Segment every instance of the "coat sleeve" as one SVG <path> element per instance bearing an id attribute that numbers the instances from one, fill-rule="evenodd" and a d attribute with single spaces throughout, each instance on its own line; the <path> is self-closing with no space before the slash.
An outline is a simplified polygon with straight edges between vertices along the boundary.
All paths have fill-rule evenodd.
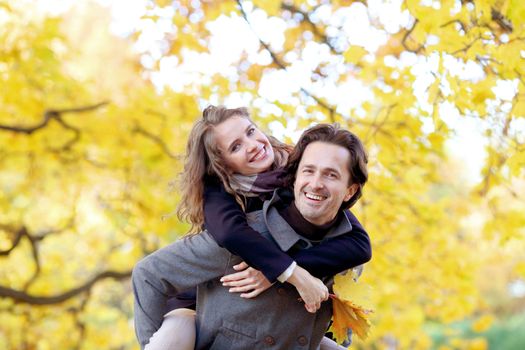
<path id="1" fill-rule="evenodd" d="M 366 231 L 354 215 L 348 210 L 346 214 L 352 226 L 352 231 L 340 236 L 328 239 L 311 248 L 297 251 L 290 255 L 299 265 L 307 270 L 313 275 L 319 278 L 323 277 L 332 276 L 338 273 L 365 263 L 371 259 L 372 253 L 370 240 Z"/>
<path id="2" fill-rule="evenodd" d="M 222 186 L 207 184 L 205 191 L 204 212 L 206 229 L 213 237 L 219 245 L 227 249 L 232 253 L 239 256 L 249 265 L 261 271 L 270 282 L 274 282 L 294 261 L 289 255 L 282 251 L 272 242 L 250 227 L 247 221 L 245 213 L 232 195 L 226 192 Z"/>
<path id="3" fill-rule="evenodd" d="M 203 283 L 217 279 L 225 273 L 229 265 L 231 254 L 219 246 L 207 232 L 181 239 L 149 255 L 137 263 L 132 272 L 132 282 L 135 301 L 134 315 L 135 319 L 135 330 L 141 346 L 147 344 L 152 335 L 160 328 L 166 308 L 167 300 L 178 293 L 195 287 Z"/>

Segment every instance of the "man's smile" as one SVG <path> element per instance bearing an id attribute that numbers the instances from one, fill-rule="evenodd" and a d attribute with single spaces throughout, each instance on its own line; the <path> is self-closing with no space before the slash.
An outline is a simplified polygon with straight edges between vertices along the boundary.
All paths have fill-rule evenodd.
<path id="1" fill-rule="evenodd" d="M 305 197 L 311 200 L 317 201 L 321 201 L 327 198 L 327 196 L 319 195 L 321 194 L 316 194 L 308 192 L 304 192 Z"/>

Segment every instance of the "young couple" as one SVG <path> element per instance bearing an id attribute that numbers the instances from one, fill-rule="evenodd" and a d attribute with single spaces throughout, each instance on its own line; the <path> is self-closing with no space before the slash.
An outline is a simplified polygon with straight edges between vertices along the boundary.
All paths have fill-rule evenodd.
<path id="1" fill-rule="evenodd" d="M 256 349 L 270 347 L 280 349 L 336 349 L 343 348 L 324 336 L 333 313 L 327 291 L 334 275 L 365 263 L 372 257 L 369 236 L 348 208 L 356 202 L 367 179 L 367 157 L 362 144 L 354 134 L 335 125 L 321 124 L 306 130 L 294 148 L 265 135 L 253 124 L 245 108 L 231 109 L 209 106 L 194 126 L 189 137 L 186 160 L 182 177 L 182 198 L 178 212 L 179 218 L 191 222 L 193 235 L 189 235 L 139 261 L 133 271 L 132 281 L 135 298 L 135 330 L 142 349 Z M 195 303 L 190 292 L 196 288 L 197 312 L 182 307 L 184 302 Z M 175 310 L 169 311 L 169 301 L 175 301 Z"/>

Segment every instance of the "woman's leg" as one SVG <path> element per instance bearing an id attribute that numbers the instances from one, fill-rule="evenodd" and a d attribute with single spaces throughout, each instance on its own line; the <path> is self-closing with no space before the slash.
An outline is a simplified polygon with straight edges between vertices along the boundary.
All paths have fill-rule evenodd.
<path id="1" fill-rule="evenodd" d="M 145 347 L 144 350 L 194 350 L 195 346 L 196 329 L 195 320 L 195 311 L 193 310 L 181 308 L 183 309 L 176 309 L 166 314 L 162 324 L 158 331 L 154 333 L 149 342 Z"/>
<path id="2" fill-rule="evenodd" d="M 340 350 L 347 349 L 347 347 L 344 347 L 340 345 L 334 341 L 327 337 L 323 337 L 320 344 L 320 350 Z"/>

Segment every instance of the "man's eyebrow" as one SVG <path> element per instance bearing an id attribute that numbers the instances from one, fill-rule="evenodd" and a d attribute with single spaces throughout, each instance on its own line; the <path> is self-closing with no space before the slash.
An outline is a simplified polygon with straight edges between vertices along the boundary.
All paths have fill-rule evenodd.
<path id="1" fill-rule="evenodd" d="M 324 168 L 323 171 L 326 172 L 333 172 L 338 174 L 339 175 L 340 175 L 340 171 L 338 169 L 330 167 L 326 167 L 328 168 Z"/>
<path id="2" fill-rule="evenodd" d="M 323 167 L 322 169 L 321 167 L 321 171 L 326 173 L 327 172 L 333 172 L 339 175 L 341 175 L 341 173 L 338 169 L 331 167 Z M 300 168 L 305 169 L 317 169 L 318 167 L 314 164 L 305 164 Z"/>

